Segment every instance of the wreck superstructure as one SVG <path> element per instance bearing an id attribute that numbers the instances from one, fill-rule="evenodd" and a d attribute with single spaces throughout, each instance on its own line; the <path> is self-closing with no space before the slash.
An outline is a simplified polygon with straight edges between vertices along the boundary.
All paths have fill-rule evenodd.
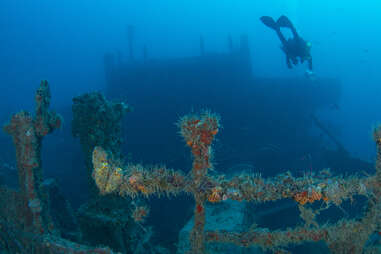
<path id="1" fill-rule="evenodd" d="M 193 109 L 197 110 L 207 108 L 223 114 L 226 120 L 222 123 L 225 128 L 223 142 L 231 147 L 236 146 L 243 150 L 258 150 L 270 144 L 285 150 L 290 143 L 299 144 L 317 142 L 311 139 L 310 130 L 312 126 L 320 128 L 313 119 L 317 118 L 316 114 L 321 109 L 328 108 L 340 103 L 341 85 L 339 80 L 326 78 L 311 80 L 305 77 L 285 78 L 262 78 L 253 76 L 251 57 L 255 57 L 255 51 L 252 55 L 247 35 L 241 35 L 239 47 L 233 47 L 231 35 L 227 40 L 227 50 L 223 53 L 211 53 L 206 50 L 203 38 L 200 38 L 200 54 L 194 57 L 159 60 L 149 58 L 146 52 L 144 59 L 129 58 L 124 60 L 120 55 L 106 54 L 105 59 L 106 87 L 107 95 L 112 98 L 125 99 L 136 109 L 129 117 L 127 128 L 130 133 L 141 131 L 147 132 L 144 136 L 127 136 L 128 144 L 138 150 L 137 154 L 144 154 L 157 155 L 157 159 L 165 157 L 166 151 L 159 155 L 157 150 L 163 150 L 175 131 L 173 121 L 178 115 L 186 113 Z M 152 125 L 157 129 L 168 129 L 158 137 L 148 130 Z M 258 164 L 261 158 L 255 158 L 257 166 L 264 167 L 265 162 Z M 299 147 L 297 153 L 301 153 L 307 147 Z M 154 143 L 152 150 L 145 145 Z M 255 142 L 247 143 L 241 140 L 255 140 Z M 141 121 L 146 122 L 144 126 L 138 125 Z M 236 155 L 244 152 L 235 151 Z M 280 138 L 287 136 L 287 140 Z M 273 166 L 278 169 L 278 164 Z"/>
<path id="2" fill-rule="evenodd" d="M 340 155 L 345 154 L 345 149 L 317 117 L 320 109 L 338 103 L 340 96 L 340 84 L 337 80 L 327 79 L 309 80 L 303 77 L 290 79 L 253 77 L 248 38 L 242 35 L 239 48 L 233 48 L 230 37 L 228 41 L 228 53 L 220 54 L 208 53 L 201 38 L 199 56 L 172 60 L 150 60 L 145 47 L 145 57 L 140 61 L 134 57 L 133 48 L 129 47 L 130 61 L 106 54 L 105 63 L 108 97 L 127 99 L 128 104 L 109 101 L 100 93 L 91 93 L 73 98 L 73 135 L 79 137 L 85 157 L 86 173 L 93 196 L 70 220 L 75 224 L 71 230 L 62 227 L 68 219 L 53 215 L 62 214 L 52 202 L 55 187 L 51 181 L 43 181 L 40 150 L 42 137 L 60 126 L 62 119 L 48 110 L 50 98 L 48 82 L 43 81 L 36 95 L 36 116 L 23 112 L 14 115 L 5 130 L 14 137 L 20 180 L 27 188 L 16 191 L 0 187 L 0 201 L 9 205 L 0 209 L 0 246 L 11 253 L 113 253 L 117 251 L 124 253 L 137 253 L 141 250 L 151 253 L 163 253 L 149 244 L 151 231 L 142 224 L 150 209 L 157 196 L 173 196 L 184 193 L 194 199 L 192 228 L 187 233 L 188 243 L 182 246 L 194 253 L 204 254 L 213 245 L 228 243 L 245 248 L 252 246 L 276 253 L 287 253 L 288 247 L 306 242 L 325 242 L 332 253 L 360 253 L 367 248 L 368 253 L 376 253 L 377 247 L 365 245 L 369 238 L 379 234 L 381 154 L 381 128 L 374 129 L 374 138 L 377 149 L 377 163 L 374 171 L 366 175 L 334 175 L 315 163 L 316 172 L 301 176 L 285 170 L 293 168 L 298 153 L 312 148 L 319 149 L 320 139 L 312 136 L 310 132 L 311 127 L 319 128 L 332 142 Z M 255 225 L 241 231 L 208 229 L 207 223 L 212 215 L 207 206 L 223 205 L 231 201 L 233 206 L 248 201 L 258 204 L 275 202 L 283 199 L 293 205 L 302 222 L 291 228 L 273 230 Z M 361 218 L 345 218 L 335 222 L 323 224 L 316 218 L 324 210 L 357 199 L 359 195 L 369 202 Z M 121 151 L 122 119 L 126 115 L 127 147 L 135 153 L 143 154 L 140 165 L 128 160 L 125 165 Z M 263 169 L 263 174 L 250 172 L 230 172 L 226 169 L 230 163 L 235 163 L 249 157 Z M 191 165 L 181 164 L 174 168 L 173 154 L 182 154 L 182 149 L 190 153 Z M 226 152 L 226 147 L 218 148 L 217 144 L 220 137 L 226 144 L 239 150 Z M 153 161 L 173 165 L 146 166 Z M 40 142 L 35 146 L 25 142 L 32 139 Z M 182 207 L 176 207 L 176 214 L 183 216 Z M 177 142 L 178 130 L 184 142 Z M 144 205 L 139 201 L 152 196 Z"/>

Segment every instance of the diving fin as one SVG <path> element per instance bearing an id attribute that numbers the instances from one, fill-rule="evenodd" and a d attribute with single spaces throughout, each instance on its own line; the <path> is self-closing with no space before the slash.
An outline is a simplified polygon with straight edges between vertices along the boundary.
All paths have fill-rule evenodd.
<path id="1" fill-rule="evenodd" d="M 272 17 L 267 16 L 263 16 L 259 19 L 263 22 L 262 23 L 271 28 L 278 31 L 279 27 Z"/>
<path id="2" fill-rule="evenodd" d="M 291 22 L 286 16 L 282 15 L 283 16 L 280 16 L 276 23 L 279 27 L 293 28 L 293 24 Z"/>

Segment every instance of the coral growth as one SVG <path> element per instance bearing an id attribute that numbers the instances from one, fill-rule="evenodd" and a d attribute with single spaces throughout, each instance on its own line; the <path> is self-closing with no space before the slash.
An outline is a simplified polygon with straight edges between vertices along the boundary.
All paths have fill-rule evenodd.
<path id="1" fill-rule="evenodd" d="M 93 168 L 91 159 L 93 150 L 95 146 L 101 146 L 111 152 L 114 158 L 120 160 L 124 159 L 120 153 L 120 147 L 122 143 L 121 134 L 121 121 L 125 114 L 130 111 L 130 107 L 126 104 L 122 102 L 110 102 L 100 93 L 95 92 L 93 93 L 89 93 L 73 98 L 73 104 L 72 109 L 73 113 L 72 130 L 73 136 L 79 138 L 85 157 L 85 161 L 88 172 L 88 181 L 91 197 L 97 197 L 97 189 L 93 179 L 91 176 Z"/>
<path id="2" fill-rule="evenodd" d="M 50 89 L 47 81 L 41 81 L 40 86 L 36 93 L 36 115 L 33 117 L 29 112 L 23 111 L 13 115 L 11 120 L 8 124 L 4 126 L 4 131 L 11 135 L 16 149 L 17 164 L 18 168 L 20 190 L 25 199 L 26 205 L 29 208 L 30 216 L 24 216 L 31 219 L 25 221 L 25 225 L 31 229 L 35 230 L 39 233 L 51 231 L 52 227 L 51 220 L 47 212 L 46 203 L 47 202 L 41 190 L 42 176 L 41 154 L 42 138 L 61 126 L 62 121 L 61 117 L 54 112 L 49 111 L 50 99 Z"/>
<path id="3" fill-rule="evenodd" d="M 66 240 L 60 237 L 60 233 L 53 222 L 48 205 L 50 196 L 47 190 L 46 181 L 43 185 L 41 154 L 42 138 L 61 126 L 62 118 L 54 112 L 49 111 L 50 99 L 50 91 L 48 81 L 42 81 L 36 95 L 36 113 L 34 118 L 30 113 L 23 111 L 13 115 L 11 121 L 4 127 L 4 131 L 11 135 L 16 149 L 16 154 L 19 179 L 19 192 L 1 187 L 0 192 L 0 237 L 1 252 L 8 253 L 50 253 L 54 254 L 65 253 L 86 254 L 86 253 L 109 254 L 114 253 L 108 248 L 93 248 Z"/>
<path id="4" fill-rule="evenodd" d="M 126 252 L 132 242 L 126 241 L 129 231 L 124 231 L 131 221 L 148 235 L 145 239 L 149 239 L 150 233 L 141 226 L 149 212 L 148 206 L 133 201 L 131 206 L 118 196 L 135 198 L 139 196 L 147 197 L 153 195 L 176 195 L 181 192 L 191 194 L 195 200 L 193 229 L 190 233 L 190 253 L 195 254 L 202 254 L 206 252 L 204 243 L 232 243 L 242 247 L 256 246 L 275 253 L 287 253 L 288 246 L 300 244 L 306 241 L 324 241 L 332 253 L 375 253 L 375 247 L 367 245 L 370 235 L 380 231 L 381 221 L 381 126 L 374 131 L 374 138 L 377 148 L 376 174 L 363 176 L 333 176 L 325 170 L 303 177 L 295 177 L 289 172 L 269 178 L 254 174 L 244 174 L 228 179 L 224 176 L 211 176 L 207 171 L 213 167 L 211 145 L 220 128 L 220 120 L 217 115 L 207 111 L 182 117 L 177 124 L 186 144 L 190 147 L 193 161 L 191 174 L 185 175 L 180 171 L 168 169 L 164 165 L 148 167 L 137 164 L 122 165 L 120 150 L 120 119 L 128 108 L 123 104 L 113 104 L 106 101 L 101 95 L 90 94 L 75 99 L 74 108 L 73 134 L 80 137 L 83 148 L 87 157 L 87 165 L 91 170 L 90 177 L 100 194 L 108 196 L 99 196 L 81 207 L 78 216 L 81 224 L 88 227 L 89 232 L 93 232 L 94 228 L 111 230 L 114 247 Z M 4 241 L 9 251 L 16 253 L 114 253 L 108 248 L 93 248 L 61 239 L 51 220 L 46 195 L 42 187 L 41 144 L 42 138 L 60 126 L 62 119 L 56 114 L 48 110 L 50 99 L 49 87 L 47 81 L 42 81 L 36 95 L 36 114 L 34 118 L 29 112 L 21 112 L 14 115 L 4 130 L 12 136 L 16 149 L 20 187 L 20 192 L 0 188 L 0 201 L 8 205 L 0 207 L 0 241 Z M 205 209 L 206 202 L 214 203 L 223 202 L 228 199 L 238 201 L 253 201 L 257 203 L 287 199 L 297 202 L 304 225 L 282 230 L 271 230 L 255 226 L 244 232 L 229 232 L 225 230 L 205 231 L 205 223 L 207 219 Z M 332 206 L 339 206 L 346 200 L 353 200 L 356 195 L 361 195 L 368 200 L 363 217 L 354 219 L 344 218 L 335 223 L 319 224 L 316 218 L 322 210 Z M 317 209 L 311 203 L 319 202 L 324 205 Z"/>
<path id="5" fill-rule="evenodd" d="M 219 118 L 217 115 L 205 110 L 199 115 L 187 115 L 180 119 L 177 125 L 180 129 L 180 132 L 184 139 L 186 143 L 191 149 L 194 157 L 193 168 L 193 172 L 196 178 L 201 177 L 206 173 L 205 170 L 212 167 L 211 160 L 211 145 L 213 141 L 214 137 L 218 132 L 219 126 L 220 128 Z"/>
<path id="6" fill-rule="evenodd" d="M 219 202 L 219 195 L 220 187 L 217 187 L 214 192 L 210 188 L 212 183 L 206 179 L 207 170 L 212 167 L 211 159 L 212 155 L 211 145 L 216 134 L 220 126 L 218 116 L 208 111 L 204 111 L 198 115 L 191 115 L 181 118 L 178 124 L 180 131 L 186 142 L 191 148 L 194 159 L 192 173 L 192 177 L 188 178 L 178 171 L 169 170 L 163 166 L 146 169 L 140 165 L 127 165 L 126 169 L 121 169 L 113 163 L 104 149 L 100 147 L 96 147 L 93 152 L 93 163 L 94 167 L 93 176 L 101 193 L 105 194 L 113 192 L 133 197 L 140 193 L 146 196 L 153 194 L 176 194 L 181 191 L 192 193 L 196 200 L 195 213 L 195 224 L 192 234 L 192 249 L 194 253 L 204 253 L 204 230 L 205 220 L 204 203 L 207 198 L 207 192 L 211 192 L 211 199 Z"/>
<path id="7" fill-rule="evenodd" d="M 139 241 L 140 243 L 147 233 L 139 224 L 144 220 L 144 215 L 142 210 L 135 214 L 135 219 L 131 214 L 134 206 L 124 198 L 115 195 L 102 196 L 98 194 L 108 194 L 121 191 L 131 191 L 147 195 L 153 192 L 151 184 L 140 177 L 140 171 L 138 168 L 132 169 L 131 182 L 136 174 L 136 183 L 129 189 L 119 188 L 127 181 L 124 170 L 120 167 L 124 158 L 121 153 L 122 135 L 122 119 L 130 109 L 125 103 L 121 102 L 109 101 L 101 93 L 89 93 L 73 98 L 73 113 L 72 132 L 74 136 L 79 138 L 85 158 L 90 195 L 90 200 L 81 206 L 78 212 L 79 222 L 80 228 L 83 234 L 83 239 L 94 245 L 101 244 L 107 245 L 117 252 L 128 253 L 133 252 Z M 93 154 L 94 147 L 100 146 L 113 156 L 107 156 L 106 152 L 96 148 Z M 108 159 L 114 162 L 108 164 Z M 138 224 L 134 219 L 140 220 Z"/>
<path id="8" fill-rule="evenodd" d="M 175 171 L 167 169 L 163 166 L 157 166 L 149 168 L 138 165 L 129 164 L 123 169 L 113 163 L 107 152 L 100 147 L 95 147 L 93 154 L 93 163 L 94 165 L 93 176 L 101 194 L 108 194 L 115 192 L 122 196 L 129 196 L 133 198 L 140 194 L 147 196 L 155 194 L 159 195 L 175 195 L 182 191 L 190 191 L 189 180 L 179 171 Z"/>
<path id="9" fill-rule="evenodd" d="M 194 226 L 190 234 L 191 246 L 190 252 L 194 254 L 205 253 L 205 242 L 211 242 L 232 243 L 236 245 L 246 247 L 254 245 L 277 253 L 287 253 L 288 246 L 302 243 L 306 241 L 324 241 L 333 253 L 361 253 L 365 251 L 371 251 L 373 247 L 366 248 L 365 243 L 373 232 L 378 231 L 381 224 L 379 214 L 381 206 L 380 198 L 381 190 L 380 180 L 381 176 L 381 127 L 375 131 L 375 139 L 378 151 L 375 176 L 360 177 L 356 176 L 331 176 L 326 170 L 303 177 L 294 177 L 289 172 L 270 178 L 264 178 L 259 175 L 244 174 L 228 179 L 223 176 L 212 177 L 208 175 L 208 169 L 212 167 L 211 159 L 212 155 L 211 146 L 214 137 L 219 129 L 219 119 L 215 114 L 205 111 L 198 115 L 189 115 L 180 119 L 178 125 L 186 143 L 191 149 L 193 160 L 192 175 L 185 177 L 175 171 L 166 169 L 162 166 L 155 169 L 147 169 L 140 165 L 129 165 L 121 169 L 113 164 L 112 160 L 102 148 L 98 147 L 93 151 L 94 176 L 102 193 L 107 193 L 112 189 L 117 193 L 134 197 L 140 194 L 147 196 L 153 194 L 159 194 L 165 191 L 168 194 L 176 194 L 180 191 L 184 191 L 193 195 L 196 202 L 194 212 Z M 228 199 L 239 201 L 254 201 L 259 203 L 284 199 L 292 199 L 299 203 L 300 217 L 305 221 L 305 225 L 283 230 L 271 230 L 255 227 L 246 232 L 205 231 L 205 202 L 222 202 Z M 316 217 L 322 209 L 326 209 L 332 205 L 339 206 L 346 200 L 353 200 L 356 195 L 362 195 L 369 199 L 369 204 L 363 219 L 343 219 L 336 223 L 321 225 L 316 222 Z M 307 207 L 307 205 L 315 202 L 324 202 L 325 206 L 317 210 Z M 178 183 L 174 185 L 173 177 L 169 177 L 177 175 Z M 106 188 L 113 183 L 117 188 Z"/>
<path id="10" fill-rule="evenodd" d="M 184 116 L 179 120 L 178 125 L 180 132 L 188 146 L 190 146 L 193 155 L 192 178 L 191 186 L 196 205 L 194 216 L 195 220 L 193 229 L 190 236 L 192 245 L 191 248 L 192 253 L 196 254 L 205 252 L 204 240 L 205 214 L 204 203 L 206 199 L 202 189 L 206 188 L 204 186 L 209 184 L 205 181 L 209 168 L 212 168 L 211 158 L 212 156 L 212 150 L 211 145 L 220 127 L 220 120 L 219 116 L 206 110 L 197 115 L 196 114 Z M 215 190 L 212 194 L 212 200 L 217 200 L 219 194 Z"/>
<path id="11" fill-rule="evenodd" d="M 147 206 L 141 205 L 136 205 L 131 215 L 135 222 L 141 223 L 144 222 L 146 217 L 148 216 L 149 212 L 149 208 Z"/>

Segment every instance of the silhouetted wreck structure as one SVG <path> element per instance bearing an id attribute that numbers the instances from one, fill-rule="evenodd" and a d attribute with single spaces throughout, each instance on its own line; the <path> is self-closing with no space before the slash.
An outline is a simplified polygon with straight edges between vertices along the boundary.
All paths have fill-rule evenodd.
<path id="1" fill-rule="evenodd" d="M 189 168 L 190 162 L 186 165 L 184 157 L 173 160 L 185 150 L 182 143 L 174 142 L 169 145 L 176 131 L 173 122 L 181 115 L 194 109 L 208 108 L 223 115 L 223 133 L 219 134 L 222 141 L 212 147 L 216 151 L 214 161 L 216 171 L 230 175 L 239 174 L 238 168 L 259 171 L 263 176 L 275 175 L 290 170 L 297 174 L 299 170 L 310 170 L 310 175 L 314 171 L 330 167 L 335 171 L 342 170 L 344 164 L 347 173 L 363 167 L 367 172 L 372 170 L 369 164 L 350 157 L 343 146 L 319 118 L 319 110 L 326 108 L 338 108 L 341 91 L 341 86 L 339 80 L 323 78 L 312 80 L 304 77 L 292 78 L 261 78 L 253 76 L 250 50 L 247 36 L 242 36 L 238 48 L 234 48 L 232 38 L 228 36 L 228 53 L 210 53 L 206 50 L 203 37 L 200 38 L 200 56 L 167 60 L 150 60 L 145 46 L 142 60 L 130 57 L 129 61 L 123 61 L 110 54 L 105 56 L 105 67 L 108 96 L 120 99 L 125 99 L 137 110 L 128 116 L 126 123 L 128 129 L 127 150 L 144 156 L 137 159 L 147 161 L 147 157 L 154 162 L 166 161 L 169 166 L 176 168 Z M 295 218 L 289 217 L 285 219 L 284 214 L 295 214 L 295 204 L 285 206 L 273 213 L 261 206 L 255 206 L 259 210 L 264 209 L 264 218 L 268 215 L 272 219 L 266 226 L 274 226 L 273 214 L 282 215 L 277 217 L 295 223 Z M 177 231 L 176 225 L 179 218 L 161 203 L 159 215 L 171 214 L 172 230 Z M 258 219 L 246 218 L 248 225 L 257 223 Z M 310 134 L 314 128 L 322 134 L 321 136 Z M 334 148 L 325 149 L 326 142 Z M 170 232 L 164 234 L 166 239 L 170 237 Z M 223 235 L 218 235 L 215 239 L 220 239 Z M 323 140 L 322 135 L 330 141 Z M 254 208 L 249 205 L 247 210 Z"/>
<path id="2" fill-rule="evenodd" d="M 157 159 L 165 157 L 168 151 L 160 153 L 167 142 L 173 138 L 174 129 L 168 130 L 168 136 L 163 135 L 159 137 L 153 136 L 149 130 L 152 125 L 159 129 L 171 126 L 177 115 L 185 113 L 192 109 L 209 108 L 221 113 L 224 117 L 224 135 L 223 139 L 226 151 L 226 145 L 239 147 L 241 150 L 222 155 L 223 158 L 231 158 L 232 154 L 240 154 L 242 158 L 235 158 L 234 161 L 242 161 L 243 157 L 251 157 L 259 168 L 266 168 L 266 172 L 272 172 L 268 167 L 268 156 L 262 152 L 249 154 L 243 151 L 272 150 L 263 148 L 270 144 L 284 151 L 290 148 L 290 144 L 294 144 L 299 147 L 292 147 L 296 154 L 285 154 L 281 161 L 286 165 L 294 166 L 293 158 L 300 157 L 313 146 L 317 146 L 318 141 L 311 136 L 310 127 L 321 129 L 321 125 L 316 124 L 316 114 L 318 110 L 339 104 L 341 86 L 339 80 L 322 78 L 311 80 L 305 77 L 291 78 L 265 78 L 253 77 L 252 72 L 251 52 L 247 35 L 241 35 L 239 47 L 234 47 L 232 36 L 227 36 L 227 53 L 211 53 L 206 50 L 203 37 L 200 38 L 200 55 L 186 58 L 159 60 L 147 58 L 147 48 L 144 48 L 144 59 L 140 60 L 130 57 L 127 62 L 111 54 L 105 55 L 105 68 L 108 97 L 127 100 L 129 104 L 136 108 L 135 112 L 129 116 L 127 127 L 130 133 L 147 130 L 144 137 L 128 137 L 128 144 L 142 153 L 158 156 Z M 343 149 L 341 145 L 323 130 L 324 134 L 338 150 Z M 253 142 L 237 144 L 243 140 L 252 140 Z M 279 169 L 281 165 L 272 165 L 273 170 Z M 222 159 L 217 158 L 217 162 L 226 163 Z M 147 123 L 146 127 L 138 124 L 143 122 Z M 236 125 L 240 126 L 238 133 Z"/>
<path id="3" fill-rule="evenodd" d="M 123 141 L 121 120 L 131 107 L 122 102 L 107 101 L 101 93 L 91 93 L 73 98 L 72 134 L 80 139 L 91 197 L 75 213 L 60 191 L 55 181 L 43 178 L 41 152 L 42 138 L 61 126 L 62 118 L 50 109 L 50 90 L 47 81 L 42 81 L 36 95 L 36 115 L 23 111 L 13 115 L 4 129 L 12 137 L 16 150 L 20 188 L 16 191 L 0 185 L 0 209 L 0 251 L 6 253 L 115 253 L 168 253 L 163 247 L 151 244 L 168 240 L 168 246 L 173 245 L 173 237 L 186 222 L 186 206 L 166 206 L 164 199 L 158 200 L 155 195 L 178 195 L 181 191 L 195 196 L 194 221 L 194 233 L 190 234 L 190 227 L 181 233 L 177 253 L 182 253 L 182 246 L 192 245 L 192 253 L 202 253 L 206 242 L 231 243 L 244 248 L 257 245 L 266 250 L 281 250 L 274 248 L 288 244 L 302 243 L 306 241 L 325 241 L 330 249 L 340 253 L 343 246 L 351 251 L 344 253 L 361 253 L 353 250 L 362 249 L 370 235 L 379 235 L 380 182 L 381 172 L 381 128 L 375 131 L 374 136 L 378 151 L 375 175 L 330 178 L 329 169 L 308 177 L 295 177 L 283 170 L 311 167 L 322 169 L 327 165 L 336 168 L 360 168 L 368 172 L 372 166 L 349 157 L 340 142 L 318 118 L 319 109 L 338 103 L 341 85 L 335 80 L 253 78 L 247 36 L 242 36 L 239 49 L 234 49 L 231 36 L 228 40 L 229 54 L 212 54 L 205 51 L 203 38 L 200 39 L 200 56 L 196 57 L 161 61 L 149 60 L 147 48 L 143 49 L 143 61 L 138 61 L 133 53 L 132 43 L 129 44 L 130 61 L 124 63 L 120 56 L 117 61 L 111 54 L 104 58 L 109 95 L 127 100 L 137 109 L 126 118 L 129 136 L 126 143 L 129 150 L 143 154 L 144 164 L 164 162 L 170 167 L 182 169 L 175 171 L 160 165 L 157 169 L 134 164 L 120 165 L 124 158 L 120 150 Z M 266 227 L 274 225 L 274 217 L 282 218 L 281 226 L 286 218 L 278 214 L 291 214 L 287 220 L 294 229 L 268 231 L 255 227 L 224 230 L 205 230 L 204 219 L 217 215 L 205 216 L 206 200 L 214 205 L 228 199 L 239 201 L 255 201 L 247 204 L 240 202 L 241 220 L 249 226 L 261 221 Z M 320 213 L 303 207 L 306 203 L 321 202 L 339 205 L 357 194 L 373 200 L 362 221 L 347 218 L 334 224 L 318 225 L 314 216 Z M 336 164 L 331 161 L 313 161 L 311 156 L 302 161 L 295 159 L 306 151 L 312 153 L 321 148 L 321 138 L 314 137 L 309 131 L 313 125 L 331 140 L 341 158 L 335 154 Z M 179 119 L 182 136 L 190 148 L 194 161 L 187 165 L 184 157 L 173 159 L 187 149 L 182 142 L 173 142 L 176 131 L 173 122 L 182 114 L 193 108 L 209 108 L 219 112 L 224 118 L 222 134 L 219 115 L 205 111 L 198 116 L 193 113 Z M 141 225 L 150 210 L 137 196 L 154 196 L 149 200 L 153 217 L 159 217 L 171 230 L 155 227 L 161 234 L 151 241 L 152 229 Z M 247 158 L 266 174 L 282 173 L 272 179 L 247 171 L 247 164 L 230 168 L 230 164 L 242 163 Z M 288 201 L 275 209 L 259 206 L 260 202 L 284 200 Z M 210 161 L 229 178 L 213 178 Z M 301 226 L 292 214 L 298 213 L 297 206 L 306 225 Z M 224 142 L 211 144 L 217 132 Z M 77 172 L 65 186 L 69 186 L 77 179 Z M 192 163 L 192 174 L 183 174 Z M 128 30 L 130 41 L 133 37 L 133 27 Z M 249 212 L 254 210 L 256 216 L 248 217 Z M 74 168 L 82 168 L 82 160 Z M 240 177 L 230 178 L 236 173 L 241 173 Z M 337 238 L 348 233 L 351 237 Z M 212 150 L 217 152 L 212 158 Z M 61 157 L 62 152 L 55 150 Z"/>
<path id="4" fill-rule="evenodd" d="M 193 57 L 163 60 L 148 59 L 147 47 L 143 48 L 143 59 L 140 61 L 134 59 L 130 43 L 129 46 L 129 61 L 123 62 L 120 52 L 117 56 L 110 54 L 105 55 L 105 68 L 106 78 L 110 94 L 126 93 L 125 89 L 127 84 L 137 84 L 141 88 L 153 90 L 166 83 L 169 87 L 175 86 L 182 89 L 190 85 L 195 88 L 200 85 L 206 88 L 211 87 L 208 82 L 213 80 L 225 83 L 229 83 L 235 80 L 246 80 L 251 79 L 251 68 L 250 51 L 247 36 L 242 36 L 240 42 L 240 47 L 234 50 L 231 39 L 228 41 L 229 53 L 209 53 L 205 52 L 204 39 L 200 36 L 200 55 Z M 161 88 L 168 88 L 166 86 Z"/>

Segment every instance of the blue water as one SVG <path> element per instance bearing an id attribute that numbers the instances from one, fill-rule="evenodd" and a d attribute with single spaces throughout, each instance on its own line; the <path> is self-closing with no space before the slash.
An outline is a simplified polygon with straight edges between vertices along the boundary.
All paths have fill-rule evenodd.
<path id="1" fill-rule="evenodd" d="M 226 52 L 226 39 L 229 34 L 233 37 L 233 45 L 238 45 L 240 34 L 247 33 L 249 40 L 253 76 L 269 78 L 303 78 L 306 65 L 300 65 L 291 70 L 287 68 L 279 41 L 274 32 L 263 25 L 259 19 L 263 14 L 276 18 L 283 14 L 291 19 L 302 37 L 312 42 L 312 55 L 317 78 L 336 78 L 342 83 L 342 94 L 337 110 L 325 110 L 319 113 L 352 156 L 371 162 L 375 156 L 372 129 L 381 119 L 379 111 L 381 107 L 380 92 L 381 77 L 378 70 L 381 65 L 380 4 L 373 0 L 354 1 L 302 0 L 288 0 L 246 1 L 228 0 L 212 1 L 198 0 L 186 1 L 166 0 L 114 1 L 75 0 L 57 1 L 44 0 L 26 1 L 0 1 L 0 121 L 5 122 L 11 114 L 22 109 L 33 110 L 33 94 L 41 79 L 50 80 L 52 95 L 52 107 L 58 111 L 70 108 L 73 97 L 86 92 L 106 89 L 103 60 L 104 53 L 121 53 L 125 59 L 128 54 L 127 25 L 135 26 L 135 58 L 143 59 L 143 45 L 147 46 L 149 57 L 155 59 L 167 59 L 199 56 L 199 39 L 202 34 L 207 52 Z M 152 163 L 160 162 L 159 155 L 135 153 L 135 158 Z M 50 169 L 51 175 L 64 175 L 63 171 L 51 173 L 55 169 Z M 65 128 L 70 128 L 70 119 L 65 119 Z M 180 142 L 176 136 L 170 143 Z M 177 130 L 172 124 L 169 133 Z M 255 140 L 247 140 L 246 147 Z M 239 85 L 233 84 L 236 89 L 240 89 Z M 8 145 L 7 151 L 13 149 Z"/>
<path id="2" fill-rule="evenodd" d="M 337 125 L 342 127 L 342 142 L 356 155 L 364 159 L 370 160 L 374 154 L 371 138 L 371 127 L 380 120 L 377 111 L 381 103 L 378 99 L 380 77 L 377 73 L 381 57 L 379 29 L 380 19 L 378 14 L 379 4 L 371 0 L 365 0 L 360 4 L 356 1 L 280 1 L 264 1 L 260 3 L 249 1 L 202 1 L 196 0 L 187 2 L 171 1 L 106 1 L 71 1 L 59 2 L 58 1 L 0 1 L 0 30 L 1 34 L 0 55 L 0 81 L 2 92 L 1 108 L 16 110 L 31 104 L 30 100 L 25 100 L 34 90 L 40 79 L 48 79 L 54 86 L 52 90 L 55 105 L 67 105 L 72 96 L 91 90 L 99 89 L 104 86 L 102 58 L 105 52 L 120 50 L 127 53 L 126 25 L 133 24 L 136 28 L 136 45 L 146 44 L 151 56 L 159 58 L 183 57 L 198 54 L 199 38 L 200 34 L 204 35 L 206 49 L 221 52 L 226 48 L 225 37 L 230 33 L 235 39 L 242 33 L 248 33 L 252 50 L 253 74 L 260 76 L 302 76 L 303 67 L 297 68 L 291 71 L 285 68 L 283 53 L 278 49 L 279 43 L 275 35 L 259 22 L 259 16 L 266 15 L 277 17 L 282 14 L 288 15 L 304 38 L 313 42 L 312 51 L 315 71 L 319 76 L 339 78 L 343 83 L 344 89 L 339 111 L 333 116 Z"/>

